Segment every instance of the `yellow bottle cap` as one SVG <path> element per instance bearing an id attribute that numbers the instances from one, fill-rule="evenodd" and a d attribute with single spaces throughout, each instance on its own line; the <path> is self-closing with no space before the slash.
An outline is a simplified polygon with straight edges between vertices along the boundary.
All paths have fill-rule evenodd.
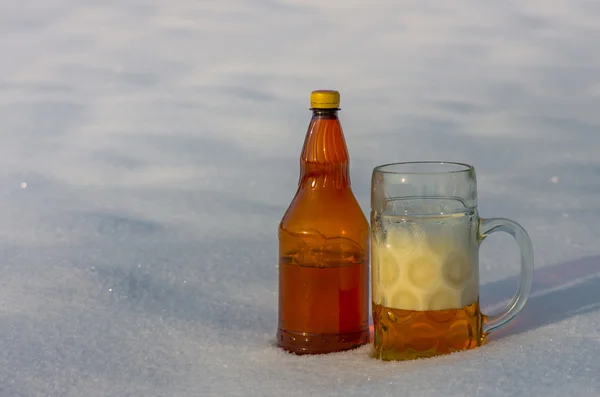
<path id="1" fill-rule="evenodd" d="M 340 95 L 338 91 L 332 90 L 316 90 L 311 92 L 310 98 L 311 108 L 326 109 L 332 109 L 339 108 L 340 100 Z"/>

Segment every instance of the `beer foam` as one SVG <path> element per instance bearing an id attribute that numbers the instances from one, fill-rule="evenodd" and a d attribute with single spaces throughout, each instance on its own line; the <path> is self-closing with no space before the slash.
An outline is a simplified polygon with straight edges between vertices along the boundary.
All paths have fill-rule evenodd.
<path id="1" fill-rule="evenodd" d="M 474 303 L 478 298 L 479 282 L 477 251 L 470 249 L 469 241 L 460 241 L 450 233 L 428 234 L 412 234 L 390 228 L 384 241 L 377 242 L 375 238 L 372 239 L 372 286 L 374 303 L 390 308 L 419 311 L 453 309 L 459 309 Z"/>

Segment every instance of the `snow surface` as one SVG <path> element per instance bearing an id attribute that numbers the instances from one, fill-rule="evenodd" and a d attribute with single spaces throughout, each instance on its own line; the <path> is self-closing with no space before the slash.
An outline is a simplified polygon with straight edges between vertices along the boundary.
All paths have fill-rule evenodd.
<path id="1" fill-rule="evenodd" d="M 26 1 L 4 0 L 0 2 L 0 206 L 0 396 L 546 396 L 587 396 L 600 394 L 600 35 L 600 3 L 582 0 L 476 1 L 391 0 L 387 1 L 242 0 L 80 0 Z M 319 88 L 338 89 L 342 94 L 341 117 L 350 152 L 352 186 L 366 214 L 369 210 L 369 183 L 373 166 L 386 162 L 416 160 L 458 160 L 477 166 L 481 215 L 514 218 L 528 230 L 535 245 L 536 273 L 532 296 L 521 316 L 480 349 L 429 360 L 386 363 L 368 358 L 369 346 L 350 352 L 314 357 L 292 357 L 273 347 L 277 316 L 277 225 L 296 189 L 298 158 L 309 118 L 308 94 Z M 494 234 L 481 249 L 482 300 L 486 311 L 500 307 L 517 287 L 517 250 L 509 235 Z"/>

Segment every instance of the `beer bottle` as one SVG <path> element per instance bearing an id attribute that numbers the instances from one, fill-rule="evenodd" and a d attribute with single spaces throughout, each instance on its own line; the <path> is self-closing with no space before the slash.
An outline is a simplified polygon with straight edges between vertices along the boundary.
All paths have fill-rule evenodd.
<path id="1" fill-rule="evenodd" d="M 340 99 L 339 91 L 318 90 L 312 92 L 310 98 L 312 118 L 309 124 L 300 158 L 300 171 L 298 189 L 282 219 L 278 229 L 279 247 L 279 305 L 277 338 L 278 346 L 287 351 L 298 354 L 314 354 L 341 351 L 358 347 L 369 342 L 368 303 L 369 224 L 351 189 L 349 173 L 349 157 L 345 139 L 338 115 Z"/>

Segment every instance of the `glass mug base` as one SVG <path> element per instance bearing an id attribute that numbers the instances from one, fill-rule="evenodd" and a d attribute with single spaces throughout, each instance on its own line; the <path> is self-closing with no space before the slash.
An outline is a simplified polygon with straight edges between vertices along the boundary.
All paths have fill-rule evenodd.
<path id="1" fill-rule="evenodd" d="M 483 321 L 485 317 L 480 310 L 479 301 L 460 309 L 420 311 L 387 308 L 381 305 L 373 304 L 374 333 L 373 347 L 371 357 L 387 361 L 396 360 L 411 360 L 421 358 L 427 358 L 477 348 L 483 344 L 485 337 L 483 329 Z"/>

